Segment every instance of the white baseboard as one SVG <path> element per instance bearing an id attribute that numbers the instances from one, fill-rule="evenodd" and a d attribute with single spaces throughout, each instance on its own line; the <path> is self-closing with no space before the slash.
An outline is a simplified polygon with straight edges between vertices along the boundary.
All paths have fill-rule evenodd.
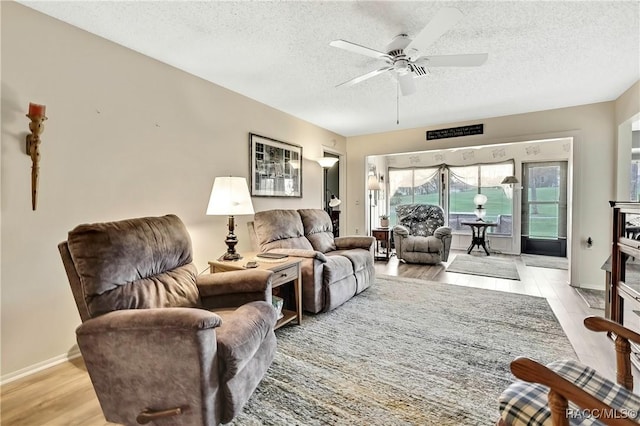
<path id="1" fill-rule="evenodd" d="M 30 375 L 54 366 L 71 360 L 80 356 L 81 354 L 77 348 L 68 353 L 59 355 L 55 357 L 32 365 L 7 374 L 0 376 L 0 386 Z"/>

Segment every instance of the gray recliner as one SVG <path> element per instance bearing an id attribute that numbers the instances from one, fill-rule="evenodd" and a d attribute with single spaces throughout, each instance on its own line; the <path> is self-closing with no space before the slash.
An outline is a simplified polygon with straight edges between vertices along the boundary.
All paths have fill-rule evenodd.
<path id="1" fill-rule="evenodd" d="M 276 355 L 276 339 L 273 329 L 276 322 L 276 313 L 271 304 L 271 271 L 236 271 L 198 276 L 192 257 L 191 240 L 184 224 L 174 215 L 81 225 L 69 232 L 68 239 L 58 246 L 82 321 L 76 332 L 78 344 L 105 417 L 108 421 L 128 425 L 151 422 L 156 425 L 215 425 L 231 421 L 241 410 L 261 380 Z"/>
<path id="2" fill-rule="evenodd" d="M 444 226 L 444 212 L 440 206 L 427 204 L 406 204 L 396 206 L 398 225 L 394 226 L 393 231 L 394 243 L 398 259 L 409 263 L 436 264 L 442 261 L 447 261 L 451 243 L 451 228 Z"/>

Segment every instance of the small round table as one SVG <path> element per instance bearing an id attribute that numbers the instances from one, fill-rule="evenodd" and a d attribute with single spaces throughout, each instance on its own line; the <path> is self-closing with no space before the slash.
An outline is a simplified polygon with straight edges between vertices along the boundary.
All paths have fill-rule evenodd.
<path id="1" fill-rule="evenodd" d="M 468 249 L 467 254 L 470 254 L 473 249 L 476 245 L 479 249 L 481 246 L 489 257 L 490 254 L 486 246 L 486 231 L 488 227 L 494 227 L 498 225 L 497 223 L 480 221 L 476 221 L 474 222 L 461 222 L 461 225 L 466 225 L 471 227 L 472 233 L 472 240 L 471 244 Z"/>

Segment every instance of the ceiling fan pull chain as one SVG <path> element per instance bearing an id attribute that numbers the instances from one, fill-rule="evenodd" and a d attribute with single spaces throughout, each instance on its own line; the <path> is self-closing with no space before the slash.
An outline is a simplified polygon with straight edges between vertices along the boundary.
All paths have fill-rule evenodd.
<path id="1" fill-rule="evenodd" d="M 397 104 L 397 123 L 395 124 L 399 125 L 399 89 L 399 81 L 397 81 L 397 94 L 396 98 Z"/>

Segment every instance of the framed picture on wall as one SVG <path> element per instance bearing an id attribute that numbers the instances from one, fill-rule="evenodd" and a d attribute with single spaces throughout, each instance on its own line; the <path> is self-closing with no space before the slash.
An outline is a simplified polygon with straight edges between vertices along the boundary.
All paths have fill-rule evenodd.
<path id="1" fill-rule="evenodd" d="M 249 133 L 250 151 L 250 187 L 252 196 L 273 197 L 302 197 L 302 147 L 255 134 Z"/>

